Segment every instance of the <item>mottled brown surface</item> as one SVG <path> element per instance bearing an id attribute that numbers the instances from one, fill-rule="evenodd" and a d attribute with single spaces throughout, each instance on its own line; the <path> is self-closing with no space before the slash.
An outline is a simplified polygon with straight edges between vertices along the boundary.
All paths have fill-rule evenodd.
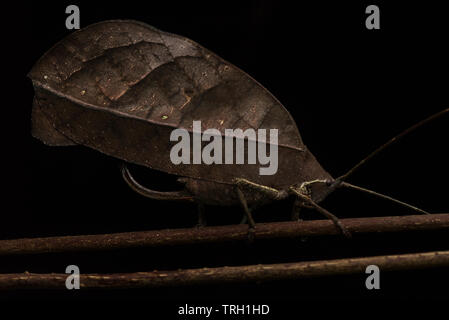
<path id="1" fill-rule="evenodd" d="M 330 178 L 303 144 L 294 120 L 280 102 L 250 76 L 189 39 L 160 31 L 145 24 L 133 21 L 106 21 L 89 26 L 66 37 L 52 48 L 38 61 L 29 74 L 35 87 L 36 94 L 33 115 L 33 135 L 49 145 L 81 144 L 118 158 L 176 175 L 229 184 L 235 176 L 273 187 L 284 188 L 292 184 L 315 179 Z M 217 128 L 223 133 L 225 128 L 279 129 L 279 168 L 277 174 L 270 176 L 259 176 L 259 165 L 174 165 L 170 162 L 169 153 L 174 143 L 169 141 L 170 132 L 175 128 L 185 128 L 191 130 L 192 120 L 202 120 L 202 129 Z"/>

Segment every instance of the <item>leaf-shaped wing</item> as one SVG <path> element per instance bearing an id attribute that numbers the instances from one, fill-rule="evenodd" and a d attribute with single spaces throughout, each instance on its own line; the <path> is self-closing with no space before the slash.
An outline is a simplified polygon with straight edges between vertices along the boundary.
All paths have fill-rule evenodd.
<path id="1" fill-rule="evenodd" d="M 304 163 L 311 155 L 306 150 L 293 119 L 281 103 L 257 82 L 245 73 L 196 43 L 183 37 L 163 32 L 140 22 L 132 21 L 107 21 L 92 25 L 73 33 L 58 43 L 39 60 L 29 74 L 36 89 L 36 100 L 33 112 L 36 117 L 34 134 L 46 142 L 56 144 L 68 144 L 72 142 L 88 146 L 115 157 L 174 174 L 230 183 L 235 176 L 244 177 L 271 185 L 279 185 L 279 176 L 292 176 L 292 172 L 304 171 Z M 262 179 L 258 173 L 259 166 L 250 165 L 232 166 L 231 170 L 219 165 L 172 165 L 169 156 L 172 143 L 169 139 L 171 131 L 176 128 L 185 128 L 191 131 L 193 120 L 201 120 L 203 129 L 216 128 L 223 133 L 226 128 L 279 129 L 279 172 L 273 176 Z M 57 133 L 51 135 L 42 133 L 39 123 L 51 123 Z"/>

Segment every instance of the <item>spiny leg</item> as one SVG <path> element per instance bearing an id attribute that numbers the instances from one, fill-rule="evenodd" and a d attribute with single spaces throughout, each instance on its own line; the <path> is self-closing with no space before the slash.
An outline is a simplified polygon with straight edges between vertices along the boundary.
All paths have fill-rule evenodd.
<path id="1" fill-rule="evenodd" d="M 312 207 L 324 216 L 331 220 L 335 225 L 342 233 L 342 234 L 348 238 L 352 238 L 352 235 L 347 229 L 335 215 L 329 212 L 329 211 L 312 201 L 311 203 L 310 203 Z"/>
<path id="2" fill-rule="evenodd" d="M 333 222 L 336 227 L 348 238 L 352 237 L 351 233 L 343 226 L 338 218 L 324 208 L 319 205 L 308 196 L 303 194 L 299 192 L 293 188 L 289 189 L 302 200 L 304 201 L 302 205 L 303 207 L 307 205 L 311 207 Z"/>

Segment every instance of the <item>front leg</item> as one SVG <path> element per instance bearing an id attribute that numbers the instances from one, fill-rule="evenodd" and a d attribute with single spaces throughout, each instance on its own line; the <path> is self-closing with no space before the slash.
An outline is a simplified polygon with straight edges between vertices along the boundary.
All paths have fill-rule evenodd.
<path id="1" fill-rule="evenodd" d="M 319 205 L 308 196 L 298 191 L 294 188 L 290 188 L 290 191 L 295 195 L 302 201 L 301 206 L 306 207 L 310 207 L 314 209 L 321 214 L 332 221 L 334 224 L 341 232 L 344 235 L 348 238 L 351 238 L 352 236 L 345 226 L 343 226 L 339 219 L 334 215 Z"/>

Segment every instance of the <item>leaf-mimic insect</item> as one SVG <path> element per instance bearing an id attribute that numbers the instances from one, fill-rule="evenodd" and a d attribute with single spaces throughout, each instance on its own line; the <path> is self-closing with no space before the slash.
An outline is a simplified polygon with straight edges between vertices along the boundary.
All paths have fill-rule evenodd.
<path id="1" fill-rule="evenodd" d="M 173 192 L 160 192 L 147 189 L 135 181 L 126 167 L 122 168 L 123 178 L 134 190 L 150 198 L 169 200 L 192 201 L 200 204 L 229 205 L 241 204 L 244 209 L 251 231 L 255 224 L 251 212 L 255 207 L 274 200 L 286 199 L 290 194 L 296 196 L 295 207 L 311 207 L 331 219 L 342 232 L 349 235 L 337 218 L 318 204 L 332 191 L 341 186 L 352 187 L 380 196 L 385 196 L 351 185 L 344 181 L 351 173 L 372 156 L 397 139 L 392 140 L 374 152 L 345 175 L 335 179 L 325 171 L 303 142 L 293 118 L 277 99 L 260 84 L 241 70 L 189 39 L 160 31 L 143 23 L 117 20 L 97 23 L 72 33 L 53 47 L 38 61 L 29 74 L 36 91 L 32 112 L 32 135 L 47 144 L 55 146 L 80 144 L 89 147 L 116 158 L 178 176 L 185 186 L 184 190 Z M 204 129 L 214 128 L 223 133 L 226 128 L 278 129 L 278 171 L 272 175 L 259 175 L 259 166 L 252 164 L 225 165 L 221 164 L 172 164 L 169 156 L 172 145 L 170 134 L 175 128 L 184 128 L 191 132 L 193 120 L 201 120 Z M 403 134 L 448 111 L 447 109 L 409 129 Z M 387 197 L 421 212 L 422 210 Z"/>

